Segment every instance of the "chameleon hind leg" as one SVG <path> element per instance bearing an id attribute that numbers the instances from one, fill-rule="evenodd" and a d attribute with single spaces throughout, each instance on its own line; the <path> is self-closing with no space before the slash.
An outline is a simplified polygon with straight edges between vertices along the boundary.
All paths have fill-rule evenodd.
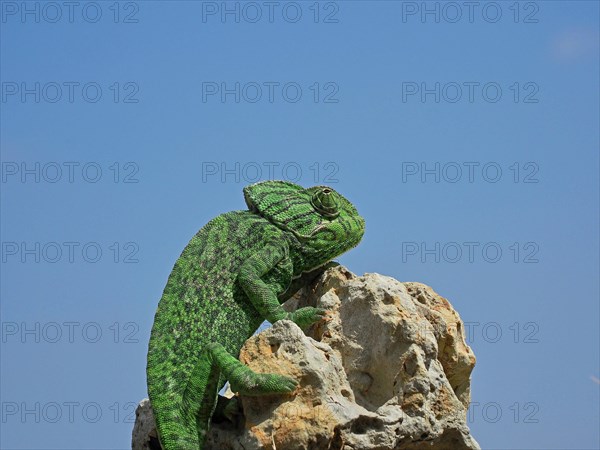
<path id="1" fill-rule="evenodd" d="M 224 379 L 229 380 L 232 391 L 245 395 L 255 396 L 268 394 L 287 393 L 292 391 L 297 387 L 297 382 L 291 378 L 277 374 L 268 374 L 256 373 L 236 359 L 220 343 L 210 343 L 203 352 L 191 375 L 183 395 L 183 411 L 188 423 L 196 423 L 201 450 L 210 425 L 210 421 L 216 407 L 221 374 Z"/>
<path id="2" fill-rule="evenodd" d="M 234 357 L 219 343 L 213 343 L 209 345 L 209 351 L 212 359 L 220 369 L 225 378 L 229 381 L 232 391 L 243 395 L 252 396 L 257 396 L 269 394 L 279 394 L 292 392 L 296 387 L 298 383 L 291 378 L 284 375 L 257 373 L 241 363 L 238 359 Z"/>

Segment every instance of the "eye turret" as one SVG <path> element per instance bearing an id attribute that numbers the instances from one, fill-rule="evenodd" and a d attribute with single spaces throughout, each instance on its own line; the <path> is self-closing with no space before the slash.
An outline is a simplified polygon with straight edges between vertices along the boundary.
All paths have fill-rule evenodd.
<path id="1" fill-rule="evenodd" d="M 339 214 L 339 205 L 337 197 L 335 192 L 331 189 L 326 187 L 316 191 L 313 195 L 311 199 L 311 203 L 313 206 L 320 214 L 329 219 L 335 219 Z"/>

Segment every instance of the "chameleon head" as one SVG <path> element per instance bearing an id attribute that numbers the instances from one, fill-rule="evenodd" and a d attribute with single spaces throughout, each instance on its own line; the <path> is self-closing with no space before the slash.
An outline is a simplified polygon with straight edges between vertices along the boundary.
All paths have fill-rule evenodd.
<path id="1" fill-rule="evenodd" d="M 244 196 L 249 209 L 254 212 L 261 215 L 280 228 L 294 234 L 302 243 L 316 265 L 325 263 L 352 248 L 360 242 L 365 230 L 365 221 L 349 201 L 329 186 L 317 186 L 306 188 L 290 182 L 282 181 L 264 181 L 244 187 Z"/>

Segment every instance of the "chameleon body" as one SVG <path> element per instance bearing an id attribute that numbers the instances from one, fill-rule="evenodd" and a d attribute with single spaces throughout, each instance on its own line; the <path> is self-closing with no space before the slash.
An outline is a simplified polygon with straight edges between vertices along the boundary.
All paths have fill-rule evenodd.
<path id="1" fill-rule="evenodd" d="M 337 256 L 357 245 L 364 234 L 364 221 L 352 204 L 331 188 L 324 186 L 305 188 L 285 181 L 265 181 L 244 187 L 244 195 L 248 210 L 225 213 L 211 220 L 190 241 L 176 262 L 165 287 L 157 309 L 150 338 L 147 363 L 148 392 L 155 417 L 160 441 L 164 450 L 202 450 L 220 390 L 228 379 L 233 391 L 245 395 L 258 395 L 290 393 L 298 383 L 285 375 L 254 373 L 237 359 L 242 346 L 265 319 L 271 322 L 288 318 L 303 328 L 322 319 L 327 311 L 318 308 L 306 307 L 287 314 L 280 305 L 306 283 L 306 278 Z"/>

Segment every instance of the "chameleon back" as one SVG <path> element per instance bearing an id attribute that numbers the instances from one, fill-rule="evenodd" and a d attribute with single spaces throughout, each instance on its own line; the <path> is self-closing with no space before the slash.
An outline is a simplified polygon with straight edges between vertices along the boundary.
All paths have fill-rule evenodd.
<path id="1" fill-rule="evenodd" d="M 283 239 L 283 232 L 259 215 L 248 211 L 235 211 L 220 215 L 205 225 L 189 242 L 176 262 L 165 287 L 156 312 L 149 345 L 147 369 L 147 377 L 149 396 L 157 417 L 159 431 L 162 422 L 183 422 L 179 409 L 188 380 L 205 346 L 212 342 L 219 342 L 232 354 L 237 356 L 242 345 L 256 330 L 263 320 L 236 283 L 236 275 L 243 261 L 261 248 L 267 239 Z"/>

